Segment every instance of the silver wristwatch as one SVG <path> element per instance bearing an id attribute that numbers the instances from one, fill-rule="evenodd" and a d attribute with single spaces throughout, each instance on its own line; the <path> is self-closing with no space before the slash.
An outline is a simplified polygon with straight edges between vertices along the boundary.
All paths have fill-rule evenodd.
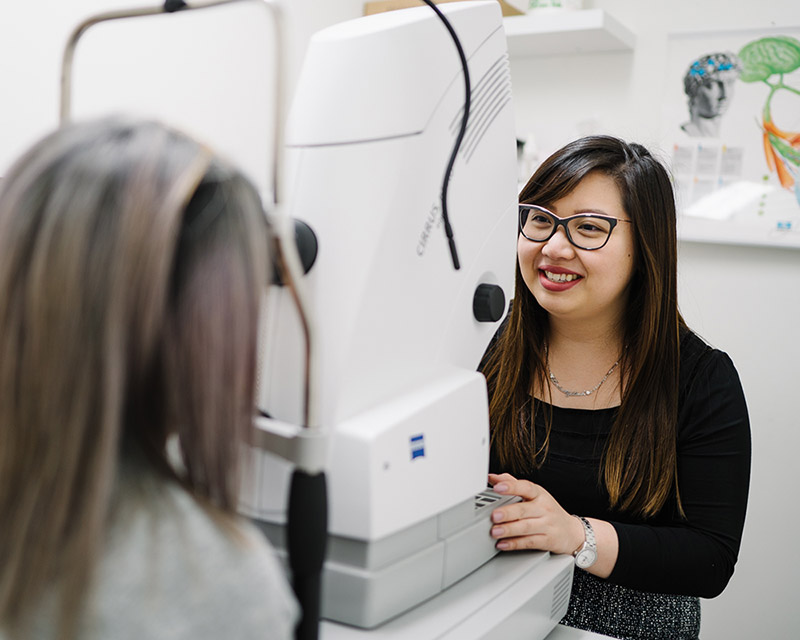
<path id="1" fill-rule="evenodd" d="M 582 524 L 584 528 L 585 536 L 585 540 L 582 546 L 577 550 L 573 554 L 576 566 L 582 569 L 586 569 L 592 566 L 597 561 L 597 549 L 595 535 L 592 526 L 586 518 L 575 515 Z"/>

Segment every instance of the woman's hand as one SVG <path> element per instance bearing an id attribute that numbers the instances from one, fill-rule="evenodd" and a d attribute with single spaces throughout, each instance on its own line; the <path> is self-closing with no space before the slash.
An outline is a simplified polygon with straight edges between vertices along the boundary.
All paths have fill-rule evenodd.
<path id="1" fill-rule="evenodd" d="M 496 547 L 502 551 L 528 549 L 544 550 L 559 554 L 571 554 L 581 547 L 585 539 L 584 529 L 580 521 L 565 511 L 551 495 L 540 486 L 526 480 L 519 480 L 508 474 L 489 474 L 489 481 L 496 493 L 504 495 L 515 495 L 521 497 L 523 501 L 503 506 L 494 510 L 491 517 L 493 524 L 490 535 L 497 540 Z"/>

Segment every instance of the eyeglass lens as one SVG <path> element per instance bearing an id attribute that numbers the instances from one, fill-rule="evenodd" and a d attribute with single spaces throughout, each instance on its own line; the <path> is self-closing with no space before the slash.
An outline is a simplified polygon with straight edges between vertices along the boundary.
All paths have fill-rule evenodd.
<path id="1" fill-rule="evenodd" d="M 578 248 L 593 249 L 602 247 L 606 243 L 614 224 L 609 220 L 588 215 L 571 217 L 566 222 L 568 237 Z M 532 208 L 520 207 L 520 226 L 523 233 L 527 238 L 536 241 L 547 241 L 553 234 L 558 222 L 548 211 Z"/>

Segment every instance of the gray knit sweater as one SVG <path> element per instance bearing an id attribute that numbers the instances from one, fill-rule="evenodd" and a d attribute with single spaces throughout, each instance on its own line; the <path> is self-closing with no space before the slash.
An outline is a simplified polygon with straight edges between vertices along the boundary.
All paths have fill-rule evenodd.
<path id="1" fill-rule="evenodd" d="M 243 519 L 232 524 L 218 522 L 176 483 L 164 481 L 153 472 L 136 465 L 134 474 L 129 467 L 117 492 L 107 546 L 103 554 L 79 634 L 80 640 L 213 640 L 290 639 L 299 614 L 296 602 L 286 581 L 283 569 L 261 533 Z M 55 639 L 55 609 L 45 605 L 34 623 L 36 640 Z"/>

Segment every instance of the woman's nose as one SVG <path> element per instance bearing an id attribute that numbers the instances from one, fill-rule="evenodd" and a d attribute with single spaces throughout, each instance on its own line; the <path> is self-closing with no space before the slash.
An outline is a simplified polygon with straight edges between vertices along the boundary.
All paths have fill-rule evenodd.
<path id="1" fill-rule="evenodd" d="M 563 227 L 560 227 L 552 237 L 544 243 L 542 250 L 542 254 L 552 258 L 570 258 L 574 256 L 574 247 L 570 242 Z"/>

